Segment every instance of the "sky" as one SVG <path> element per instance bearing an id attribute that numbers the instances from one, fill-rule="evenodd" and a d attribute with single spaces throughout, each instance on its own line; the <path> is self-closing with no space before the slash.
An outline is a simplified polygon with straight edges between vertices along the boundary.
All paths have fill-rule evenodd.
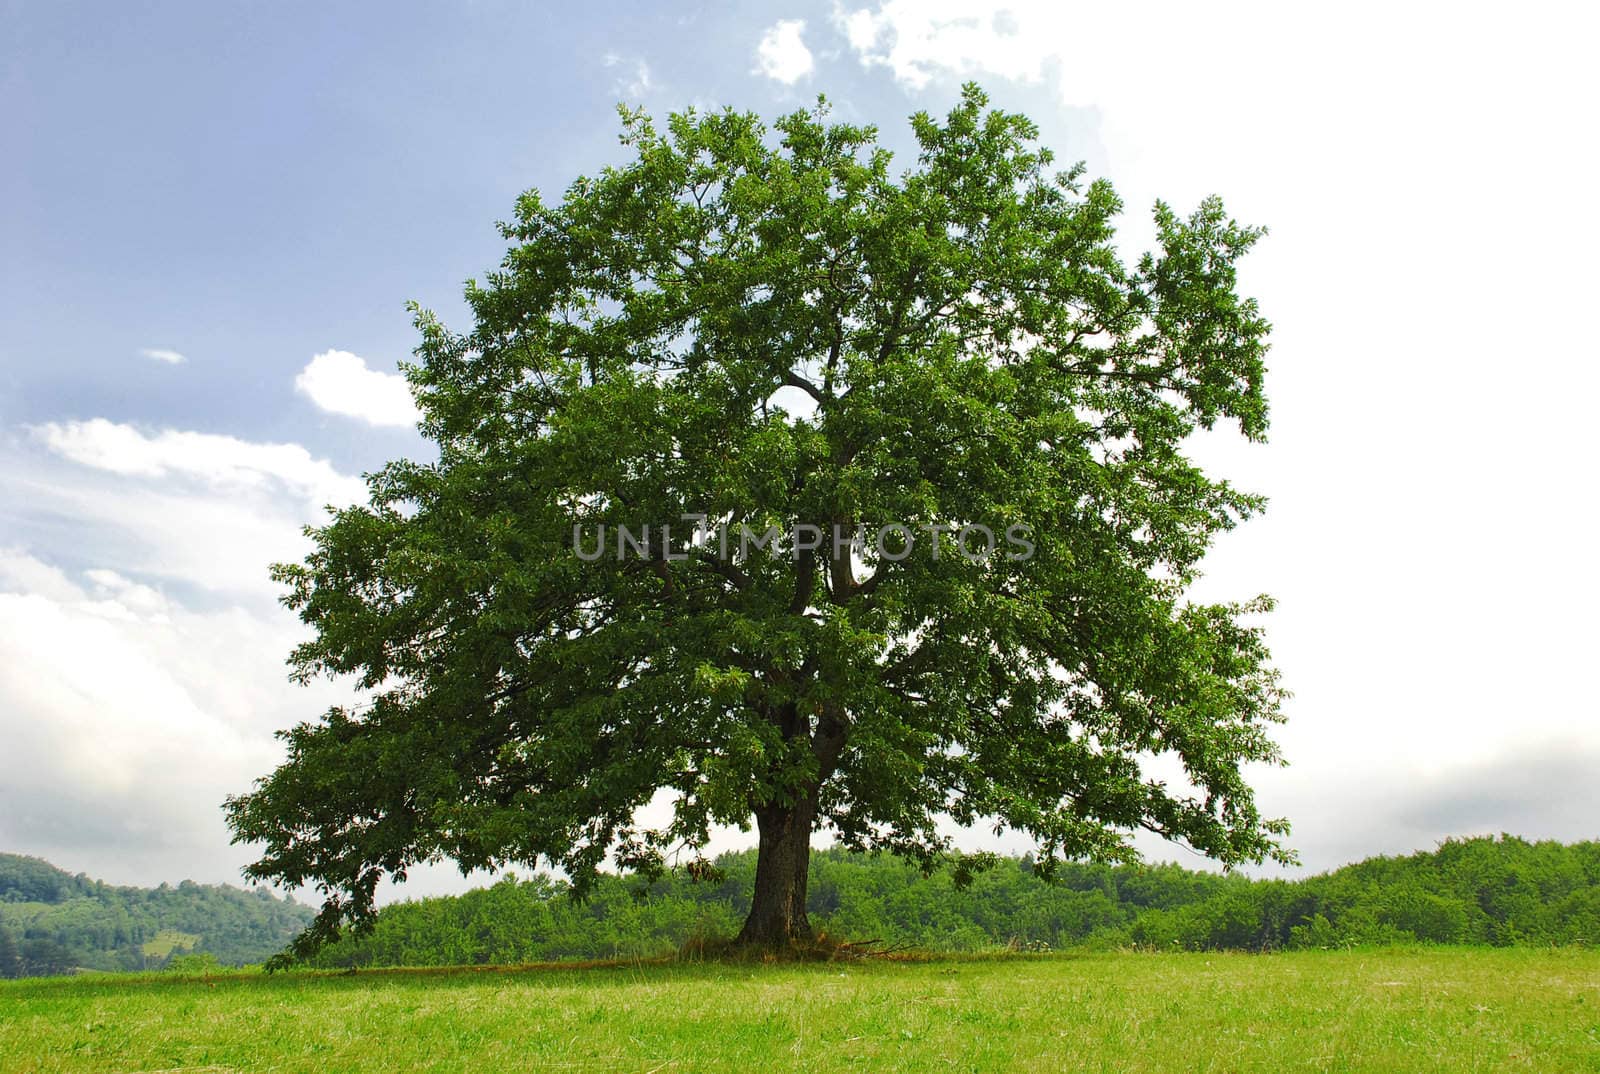
<path id="1" fill-rule="evenodd" d="M 666 111 L 732 105 L 770 118 L 828 96 L 839 119 L 876 124 L 904 161 L 911 112 L 947 110 L 965 79 L 1039 122 L 1045 143 L 1114 183 L 1129 205 L 1120 241 L 1141 250 L 1156 197 L 1184 211 L 1216 192 L 1241 221 L 1270 228 L 1240 276 L 1275 326 L 1268 384 L 1274 427 L 1265 446 L 1209 436 L 1194 446 L 1209 468 L 1271 498 L 1268 512 L 1220 541 L 1197 592 L 1204 598 L 1277 597 L 1267 632 L 1292 698 L 1279 737 L 1290 766 L 1251 772 L 1265 813 L 1289 817 L 1305 869 L 1433 847 L 1447 836 L 1502 832 L 1569 840 L 1600 837 L 1600 694 L 1595 689 L 1595 412 L 1600 395 L 1597 86 L 1593 5 L 948 3 L 604 4 L 93 5 L 0 1 L 0 846 L 118 883 L 237 882 L 250 848 L 230 846 L 218 805 L 277 763 L 274 734 L 345 695 L 342 684 L 291 685 L 283 660 L 303 629 L 278 603 L 268 564 L 300 558 L 323 505 L 360 499 L 360 475 L 397 456 L 428 457 L 398 366 L 416 342 L 404 302 L 414 299 L 464 327 L 463 282 L 492 268 L 505 251 L 494 225 L 530 187 L 555 197 L 576 177 L 619 160 L 617 102 Z M 441 868 L 415 874 L 404 894 L 457 890 L 469 881 Z M 1147 843 L 1151 856 L 1201 864 L 1181 849 Z M 977 831 L 963 845 L 1024 848 Z"/>

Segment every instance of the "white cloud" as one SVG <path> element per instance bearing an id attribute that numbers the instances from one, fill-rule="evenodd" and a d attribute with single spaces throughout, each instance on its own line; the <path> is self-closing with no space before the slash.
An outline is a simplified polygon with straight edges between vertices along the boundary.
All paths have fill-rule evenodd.
<path id="1" fill-rule="evenodd" d="M 148 359 L 168 364 L 180 364 L 186 361 L 186 356 L 175 350 L 160 348 L 145 348 L 140 351 L 141 356 Z"/>
<path id="2" fill-rule="evenodd" d="M 0 509 L 0 523 L 11 538 L 32 547 L 63 550 L 77 562 L 114 563 L 123 574 L 153 577 L 211 594 L 214 598 L 249 602 L 253 606 L 272 606 L 280 592 L 267 573 L 269 564 L 299 560 L 310 548 L 300 529 L 306 523 L 320 518 L 312 502 L 276 488 L 218 488 L 186 481 L 128 480 L 107 472 L 57 466 L 44 468 L 38 477 L 0 474 L 0 493 L 11 501 Z"/>
<path id="3" fill-rule="evenodd" d="M 208 882 L 239 882 L 239 868 L 256 857 L 251 847 L 231 847 L 219 804 L 271 771 L 283 754 L 272 733 L 358 698 L 348 682 L 290 683 L 284 661 L 307 631 L 277 600 L 283 590 L 267 576 L 269 563 L 300 560 L 311 548 L 300 527 L 314 519 L 321 489 L 358 493 L 360 483 L 316 462 L 295 445 L 260 445 L 191 433 L 150 434 L 104 421 L 43 426 L 28 438 L 0 443 L 0 748 L 0 849 L 31 854 L 118 883 L 153 884 L 187 877 Z M 448 892 L 487 882 L 481 873 L 465 880 L 453 868 L 426 866 L 413 870 L 406 885 L 384 884 L 379 899 Z"/>
<path id="4" fill-rule="evenodd" d="M 1136 24 L 1143 16 L 1098 14 L 1061 5 L 1023 2 L 986 17 L 972 14 L 972 5 L 948 0 L 890 0 L 875 10 L 870 7 L 848 10 L 836 4 L 832 18 L 864 66 L 884 66 L 905 86 L 922 90 L 938 73 L 957 78 L 976 75 L 1038 81 L 1047 63 L 1070 58 L 1075 71 L 1127 65 L 1126 53 L 1098 35 L 1109 29 L 1100 22 L 1123 17 Z M 1096 51 L 1081 47 L 1091 37 L 1100 40 Z M 1092 86 L 1093 79 L 1085 75 L 1079 81 Z"/>
<path id="5" fill-rule="evenodd" d="M 309 544 L 299 530 L 325 498 L 344 503 L 362 496 L 362 484 L 292 444 L 255 444 L 229 437 L 167 430 L 155 434 L 97 419 L 34 427 L 31 437 L 0 444 L 0 448 L 0 654 L 0 845 L 121 882 L 148 883 L 183 878 L 233 882 L 252 851 L 230 847 L 220 808 L 224 795 L 245 791 L 282 757 L 272 733 L 351 697 L 347 684 L 320 682 L 307 689 L 289 683 L 284 661 L 305 630 L 276 600 L 282 590 L 268 579 L 269 563 L 302 558 Z"/>
<path id="6" fill-rule="evenodd" d="M 299 560 L 310 549 L 301 527 L 321 520 L 323 505 L 343 506 L 365 500 L 365 484 L 294 444 L 257 444 L 230 437 L 168 430 L 156 434 L 98 419 L 33 427 L 28 438 L 0 444 L 0 530 L 9 546 L 52 550 L 51 559 L 135 579 L 156 578 L 224 600 L 272 607 L 280 591 L 268 576 L 269 564 Z M 59 595 L 76 584 L 57 574 L 23 577 L 19 572 L 39 570 L 31 561 L 0 558 L 0 582 L 26 580 L 25 591 Z M 121 587 L 112 574 L 84 576 L 112 598 Z"/>
<path id="7" fill-rule="evenodd" d="M 57 601 L 81 600 L 84 593 L 59 569 L 48 565 L 29 555 L 19 548 L 0 548 L 0 592 L 32 593 Z"/>
<path id="8" fill-rule="evenodd" d="M 164 595 L 152 587 L 130 580 L 117 572 L 106 568 L 94 568 L 85 571 L 84 576 L 95 584 L 98 595 L 127 613 L 132 618 L 158 624 L 170 622 L 167 616 L 170 604 Z"/>
<path id="9" fill-rule="evenodd" d="M 631 68 L 631 76 L 618 77 L 613 84 L 613 92 L 628 98 L 636 100 L 643 97 L 656 88 L 648 64 L 642 59 L 627 60 L 616 52 L 607 52 L 602 58 L 603 65 L 608 68 L 625 67 Z"/>
<path id="10" fill-rule="evenodd" d="M 802 20 L 782 20 L 767 30 L 757 46 L 758 72 L 790 86 L 814 71 L 814 60 L 802 37 L 806 23 Z"/>
<path id="11" fill-rule="evenodd" d="M 104 567 L 84 572 L 92 588 L 75 587 L 60 569 L 18 549 L 0 551 L 0 730 L 0 844 L 123 882 L 151 883 L 182 878 L 238 882 L 236 868 L 250 858 L 247 848 L 230 848 L 219 807 L 225 795 L 244 791 L 282 757 L 271 731 L 315 713 L 337 694 L 330 686 L 302 690 L 285 682 L 282 660 L 300 632 L 286 610 L 225 606 L 201 612 L 172 602 L 149 586 Z"/>
<path id="12" fill-rule="evenodd" d="M 279 487 L 319 505 L 326 504 L 344 505 L 365 499 L 365 485 L 358 479 L 338 473 L 328 461 L 315 458 L 301 445 L 252 443 L 229 436 L 172 430 L 147 434 L 133 426 L 98 418 L 82 422 L 48 423 L 31 427 L 32 435 L 59 456 L 85 466 L 122 475 L 157 478 L 173 475 L 196 479 L 213 486 L 241 488 Z"/>
<path id="13" fill-rule="evenodd" d="M 376 426 L 415 426 L 421 416 L 412 398 L 408 384 L 402 376 L 369 368 L 363 358 L 347 351 L 331 350 L 316 355 L 296 377 L 295 387 L 325 411 L 357 418 Z"/>

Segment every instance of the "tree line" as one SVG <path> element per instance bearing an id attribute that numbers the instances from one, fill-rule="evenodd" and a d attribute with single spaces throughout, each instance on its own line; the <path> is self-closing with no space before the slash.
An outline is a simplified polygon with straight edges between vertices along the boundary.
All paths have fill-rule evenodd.
<path id="1" fill-rule="evenodd" d="M 1030 858 L 998 858 L 963 885 L 950 869 L 926 875 L 904 860 L 832 850 L 814 853 L 807 911 L 822 932 L 845 940 L 939 951 L 972 951 L 1008 947 L 1031 950 L 1066 947 L 1257 951 L 1420 943 L 1506 946 L 1600 944 L 1600 843 L 1559 844 L 1501 836 L 1447 841 L 1434 851 L 1368 860 L 1304 880 L 1258 879 L 1186 869 L 1175 864 L 1125 865 L 1059 864 L 1047 881 Z M 389 905 L 379 912 L 369 933 L 345 936 L 315 956 L 310 964 L 323 967 L 486 964 L 657 956 L 702 939 L 732 937 L 748 913 L 756 866 L 754 850 L 720 855 L 711 870 L 672 871 L 651 884 L 607 874 L 579 901 L 565 884 L 548 876 L 508 877 L 460 896 L 429 898 Z"/>
<path id="2" fill-rule="evenodd" d="M 1256 879 L 1167 865 L 1058 864 L 1047 880 L 1031 857 L 999 857 L 974 870 L 949 869 L 926 874 L 902 859 L 829 850 L 814 853 L 807 910 L 822 932 L 842 940 L 934 951 L 1037 950 L 1061 948 L 1260 951 L 1424 943 L 1497 946 L 1600 945 L 1600 842 L 1564 844 L 1501 836 L 1448 841 L 1432 852 L 1375 858 L 1303 880 Z M 736 934 L 749 909 L 756 871 L 756 851 L 722 854 L 707 867 L 669 871 L 653 882 L 607 873 L 580 900 L 566 882 L 545 874 L 505 878 L 461 895 L 404 901 L 381 909 L 368 933 L 344 935 L 309 961 L 320 968 L 497 964 L 655 956 Z M 311 919 L 312 909 L 269 893 L 186 883 L 152 889 L 120 888 L 64 872 L 36 859 L 0 854 L 0 976 L 51 975 L 86 969 L 121 970 L 260 962 L 283 947 Z"/>

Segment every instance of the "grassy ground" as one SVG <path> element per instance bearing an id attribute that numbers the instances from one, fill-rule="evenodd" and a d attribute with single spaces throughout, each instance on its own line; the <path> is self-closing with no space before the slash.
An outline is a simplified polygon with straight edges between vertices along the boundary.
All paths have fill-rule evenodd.
<path id="1" fill-rule="evenodd" d="M 154 938 L 142 944 L 142 954 L 159 958 L 166 958 L 176 948 L 193 949 L 200 941 L 202 937 L 196 934 L 185 933 L 174 929 L 161 929 Z"/>
<path id="2" fill-rule="evenodd" d="M 636 1071 L 1088 1071 L 1600 1071 L 1600 953 L 1568 951 L 1398 950 L 1267 955 L 1055 955 L 909 963 L 871 962 L 775 966 L 686 964 L 586 969 L 240 976 L 206 979 L 116 978 L 0 982 L 0 1069 L 10 1074 L 51 1071 Z"/>

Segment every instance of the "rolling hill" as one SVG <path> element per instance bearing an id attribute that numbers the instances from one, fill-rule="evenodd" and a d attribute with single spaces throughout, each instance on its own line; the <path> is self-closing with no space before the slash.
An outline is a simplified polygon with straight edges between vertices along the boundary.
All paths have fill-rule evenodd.
<path id="1" fill-rule="evenodd" d="M 220 963 L 238 965 L 260 961 L 282 948 L 312 918 L 312 909 L 267 891 L 185 882 L 151 888 L 112 886 L 82 874 L 72 875 L 38 858 L 0 853 L 0 976 L 39 975 L 81 969 L 122 970 L 159 968 L 176 956 L 199 953 L 213 955 Z"/>

